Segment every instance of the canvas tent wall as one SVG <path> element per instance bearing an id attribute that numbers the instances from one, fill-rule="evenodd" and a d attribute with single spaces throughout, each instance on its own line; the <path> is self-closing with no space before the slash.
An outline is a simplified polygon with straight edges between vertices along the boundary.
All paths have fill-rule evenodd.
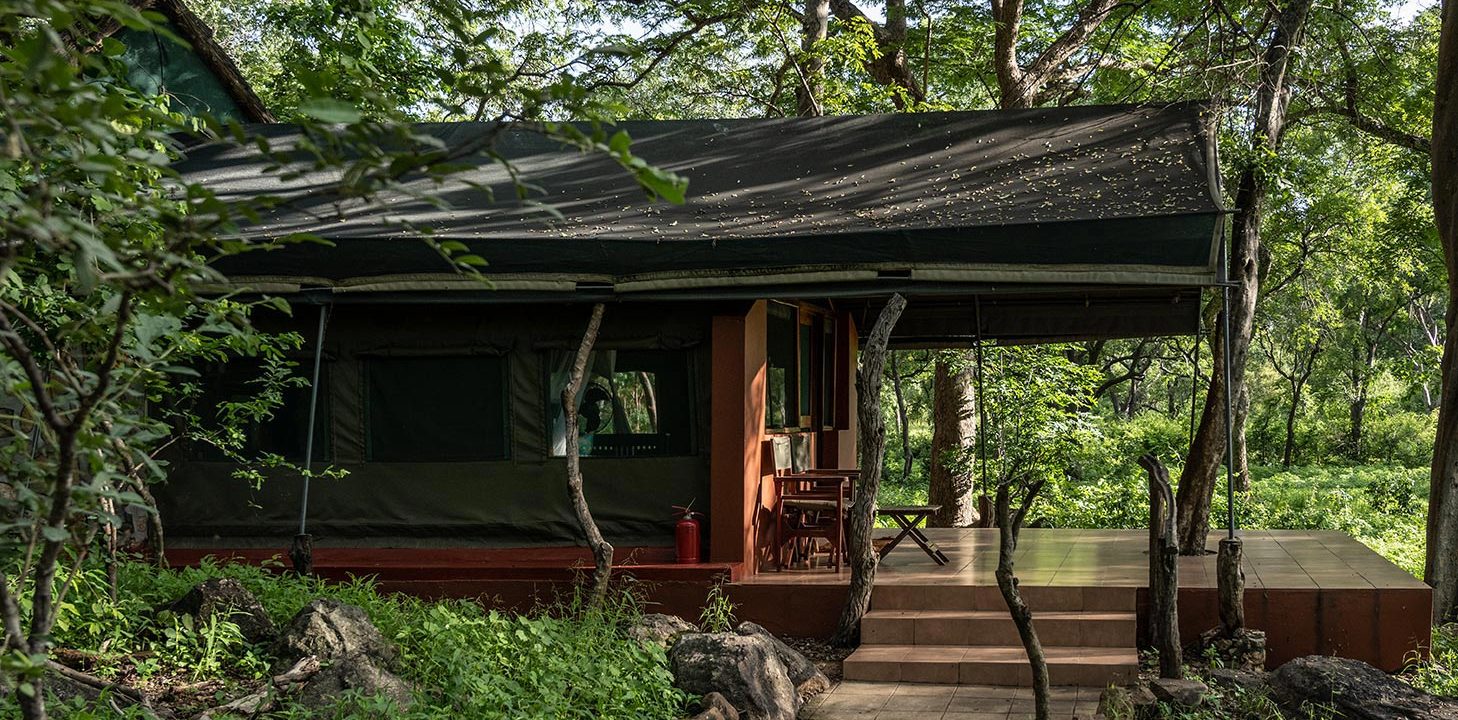
<path id="1" fill-rule="evenodd" d="M 393 544 L 451 544 L 571 545 L 578 533 L 564 484 L 564 461 L 551 450 L 553 357 L 575 347 L 587 315 L 572 308 L 393 305 L 336 307 L 331 314 L 325 343 L 315 468 L 330 465 L 347 473 L 340 480 L 314 479 L 310 492 L 310 528 L 326 543 L 358 544 L 372 537 L 391 538 Z M 612 403 L 604 404 L 598 452 L 584 460 L 588 497 L 602 530 L 624 545 L 659 545 L 671 538 L 674 505 L 706 506 L 708 495 L 708 409 L 707 335 L 713 306 L 684 304 L 672 308 L 616 307 L 604 324 L 596 358 L 600 385 L 614 381 L 607 360 L 617 354 L 624 385 L 651 375 L 662 433 L 641 426 L 612 428 Z M 297 530 L 302 478 L 290 472 L 272 472 L 260 488 L 233 475 L 238 465 L 196 446 L 173 456 L 168 482 L 157 491 L 162 516 L 173 536 L 230 546 L 275 544 Z M 285 396 L 285 405 L 265 427 L 251 428 L 249 452 L 272 451 L 301 462 L 308 389 Z M 317 308 L 299 305 L 293 319 L 267 318 L 265 328 L 296 331 L 309 340 L 300 357 L 300 373 L 308 373 Z M 245 361 L 203 380 L 244 390 L 255 373 Z M 637 448 L 606 447 L 605 442 L 638 442 Z"/>

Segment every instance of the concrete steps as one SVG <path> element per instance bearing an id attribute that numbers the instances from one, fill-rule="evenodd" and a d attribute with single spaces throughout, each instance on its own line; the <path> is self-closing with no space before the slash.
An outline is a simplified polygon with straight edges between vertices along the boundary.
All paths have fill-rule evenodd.
<path id="1" fill-rule="evenodd" d="M 1029 686 L 1033 678 L 1018 634 L 997 588 L 943 585 L 888 585 L 875 588 L 870 611 L 862 621 L 862 646 L 844 662 L 846 680 L 924 683 Z M 1095 687 L 1133 682 L 1137 676 L 1135 589 L 1031 586 L 1022 588 L 1047 658 L 1052 685 Z"/>
<path id="2" fill-rule="evenodd" d="M 1008 612 L 1003 610 L 959 611 L 936 610 L 918 611 L 894 610 L 868 612 L 862 622 L 862 642 L 877 645 L 1021 646 L 1021 640 Z M 1131 647 L 1137 631 L 1137 616 L 1131 612 L 1052 611 L 1035 613 L 1035 626 L 1044 647 Z"/>

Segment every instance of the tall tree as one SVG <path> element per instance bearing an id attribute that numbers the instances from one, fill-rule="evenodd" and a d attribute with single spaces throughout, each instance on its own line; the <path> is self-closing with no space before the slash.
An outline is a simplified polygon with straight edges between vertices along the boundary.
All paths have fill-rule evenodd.
<path id="1" fill-rule="evenodd" d="M 965 351 L 947 351 L 938 354 L 934 365 L 931 455 L 929 461 L 928 500 L 931 505 L 938 505 L 942 508 L 933 516 L 931 524 L 940 527 L 969 527 L 977 523 L 979 519 L 973 496 L 974 474 L 969 452 L 974 442 L 977 429 L 977 416 L 973 406 L 973 373 Z"/>
<path id="2" fill-rule="evenodd" d="M 1181 554 L 1203 554 L 1210 527 L 1210 507 L 1227 447 L 1225 415 L 1227 394 L 1239 401 L 1245 390 L 1245 370 L 1250 348 L 1262 266 L 1261 228 L 1266 192 L 1271 181 L 1272 165 L 1281 143 L 1291 91 L 1290 72 L 1305 29 L 1312 0 L 1288 0 L 1274 11 L 1273 28 L 1261 56 L 1256 92 L 1256 102 L 1249 132 L 1250 150 L 1239 175 L 1229 253 L 1229 279 L 1236 284 L 1229 289 L 1229 323 L 1216 323 L 1212 339 L 1214 365 L 1201 419 L 1182 472 L 1176 497 Z M 1229 327 L 1230 359 L 1228 373 L 1222 347 L 1225 326 Z M 1240 417 L 1232 419 L 1241 428 Z M 1231 386 L 1225 383 L 1228 374 Z"/>
<path id="3" fill-rule="evenodd" d="M 802 60 L 800 64 L 799 81 L 796 87 L 797 111 L 800 116 L 819 116 L 825 114 L 822 103 L 823 89 L 824 63 L 821 45 L 827 37 L 830 5 L 829 0 L 806 0 L 802 16 Z"/>
<path id="4" fill-rule="evenodd" d="M 1446 0 L 1442 3 L 1436 94 L 1431 140 L 1432 194 L 1436 224 L 1443 249 L 1448 278 L 1448 304 L 1447 325 L 1441 369 L 1442 379 L 1441 401 L 1431 478 L 1428 526 L 1428 550 L 1425 577 L 1435 590 L 1433 604 L 1435 619 L 1450 620 L 1458 615 L 1458 426 L 1458 234 L 1458 1 Z"/>
<path id="5" fill-rule="evenodd" d="M 898 88 L 901 92 L 892 97 L 898 107 L 904 109 L 912 104 L 926 102 L 925 90 L 911 67 L 905 51 L 907 29 L 904 0 L 887 0 L 886 11 L 887 22 L 882 26 L 868 16 L 850 0 L 830 0 L 830 5 L 837 19 L 847 24 L 863 24 L 870 32 L 876 44 L 877 52 L 867 55 L 861 64 L 878 84 Z"/>
<path id="6" fill-rule="evenodd" d="M 591 512 L 585 496 L 580 457 L 580 447 L 578 435 L 579 404 L 586 382 L 590 357 L 600 329 L 605 307 L 602 303 L 595 303 L 592 308 L 588 323 L 573 358 L 568 381 L 560 396 L 565 426 L 567 487 L 569 496 L 579 527 L 592 553 L 595 563 L 590 600 L 593 606 L 601 606 L 608 594 L 614 548 L 603 536 Z"/>
<path id="7" fill-rule="evenodd" d="M 1028 63 L 1021 62 L 1021 36 L 1024 8 L 1024 0 L 991 0 L 991 9 L 996 28 L 994 60 L 1000 96 L 999 106 L 1005 109 L 1034 107 L 1044 101 L 1042 93 L 1049 83 L 1071 58 L 1083 48 L 1093 34 L 1105 21 L 1118 4 L 1118 0 L 1092 0 L 1081 8 L 1071 25 Z"/>

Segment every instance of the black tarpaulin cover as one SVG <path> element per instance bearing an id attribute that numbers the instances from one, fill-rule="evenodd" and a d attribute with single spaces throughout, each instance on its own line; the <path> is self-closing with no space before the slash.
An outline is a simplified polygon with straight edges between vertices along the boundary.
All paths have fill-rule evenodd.
<path id="1" fill-rule="evenodd" d="M 602 153 L 582 153 L 535 132 L 508 126 L 495 140 L 494 150 L 536 188 L 529 203 L 520 202 L 500 163 L 476 156 L 470 170 L 439 188 L 423 178 L 410 182 L 410 192 L 435 194 L 450 205 L 439 209 L 399 191 L 368 207 L 339 205 L 328 195 L 281 207 L 241 231 L 244 237 L 265 241 L 307 231 L 336 244 L 302 244 L 225 259 L 216 266 L 237 283 L 284 290 L 292 287 L 403 291 L 460 289 L 447 262 L 406 227 L 430 228 L 438 240 L 458 240 L 486 259 L 498 290 L 575 291 L 580 282 L 621 295 L 674 290 L 708 296 L 753 286 L 831 287 L 894 277 L 901 283 L 1026 283 L 1203 286 L 1217 281 L 1220 214 L 1213 146 L 1200 105 L 1178 104 L 804 118 L 621 122 L 607 130 L 627 130 L 635 155 L 690 179 L 686 204 L 650 203 L 626 172 Z M 266 194 L 287 196 L 334 182 L 334 175 L 309 171 L 289 180 L 263 170 L 269 161 L 255 149 L 206 142 L 190 148 L 178 168 L 187 180 L 204 182 L 226 200 Z M 416 127 L 452 148 L 471 142 L 493 126 L 450 122 Z M 298 137 L 295 126 L 253 126 L 280 149 Z M 540 210 L 540 203 L 556 209 L 558 219 Z M 491 187 L 489 196 L 463 181 Z"/>

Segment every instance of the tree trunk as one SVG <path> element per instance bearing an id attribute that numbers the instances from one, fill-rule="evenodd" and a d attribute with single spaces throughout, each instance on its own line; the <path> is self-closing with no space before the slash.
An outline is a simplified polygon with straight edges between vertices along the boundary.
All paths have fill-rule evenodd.
<path id="1" fill-rule="evenodd" d="M 1239 538 L 1225 538 L 1220 541 L 1217 562 L 1217 582 L 1221 631 L 1226 638 L 1234 638 L 1245 629 L 1245 618 L 1243 604 L 1245 581 L 1242 567 L 1243 545 Z"/>
<path id="2" fill-rule="evenodd" d="M 990 0 L 990 8 L 994 26 L 994 67 L 998 80 L 1000 108 L 1031 108 L 1041 102 L 1040 96 L 1050 79 L 1075 53 L 1086 45 L 1092 35 L 1108 18 L 1117 4 L 1117 0 L 1093 0 L 1081 6 L 1074 21 L 1064 32 L 1047 44 L 1040 54 L 1025 64 L 1020 61 L 1019 42 L 1024 9 L 1024 0 Z"/>
<path id="3" fill-rule="evenodd" d="M 913 466 L 913 461 L 909 436 L 909 422 L 902 384 L 904 380 L 899 370 L 899 354 L 893 351 L 889 355 L 898 426 L 898 432 L 901 444 L 902 462 L 901 482 L 905 484 L 909 481 Z"/>
<path id="4" fill-rule="evenodd" d="M 906 299 L 899 294 L 893 294 L 881 311 L 861 350 L 857 375 L 860 478 L 846 528 L 848 555 L 851 577 L 846 601 L 832 643 L 844 647 L 853 646 L 859 639 L 860 621 L 868 609 L 877 566 L 878 557 L 872 542 L 877 495 L 883 470 L 885 443 L 885 430 L 880 401 L 881 389 L 890 334 L 906 305 Z"/>
<path id="5" fill-rule="evenodd" d="M 820 116 L 825 113 L 821 104 L 824 60 L 820 44 L 827 38 L 830 7 L 829 0 L 806 0 L 802 17 L 802 49 L 804 60 L 801 66 L 801 81 L 797 86 L 797 111 L 800 116 Z"/>
<path id="6" fill-rule="evenodd" d="M 1015 556 L 1023 517 L 1042 484 L 1032 486 L 1023 500 L 1021 509 L 1015 514 L 1011 511 L 1010 482 L 1000 481 L 996 490 L 995 509 L 999 531 L 999 551 L 995 579 L 1017 629 L 1032 669 L 1036 720 L 1047 720 L 1050 716 L 1049 677 L 1046 659 L 1034 625 L 1031 611 L 1021 596 L 1014 570 Z"/>
<path id="7" fill-rule="evenodd" d="M 967 452 L 977 431 L 976 415 L 972 409 L 973 373 L 963 357 L 956 368 L 944 355 L 939 355 L 934 365 L 933 390 L 933 433 L 930 452 L 929 505 L 941 505 L 941 510 L 931 518 L 931 525 L 938 527 L 969 527 L 977 523 L 978 515 L 973 496 L 974 474 Z"/>
<path id="8" fill-rule="evenodd" d="M 1178 679 L 1183 677 L 1183 659 L 1179 632 L 1177 602 L 1178 592 L 1178 550 L 1173 503 L 1173 492 L 1168 471 L 1159 459 L 1150 453 L 1139 458 L 1139 462 L 1149 474 L 1150 514 L 1150 540 L 1149 617 L 1151 642 L 1159 654 L 1160 677 Z"/>
<path id="9" fill-rule="evenodd" d="M 601 302 L 593 306 L 590 319 L 574 358 L 567 386 L 562 390 L 560 399 L 564 415 L 566 446 L 567 484 L 575 516 L 593 554 L 595 563 L 590 601 L 593 607 L 602 605 L 608 594 L 613 554 L 613 547 L 603 537 L 592 515 L 585 497 L 580 464 L 580 447 L 578 439 L 578 401 L 585 384 L 588 361 L 598 334 L 605 308 Z"/>
<path id="10" fill-rule="evenodd" d="M 1132 418 L 1134 414 L 1137 401 L 1138 378 L 1136 376 L 1130 378 L 1126 397 L 1126 401 L 1123 413 L 1123 417 L 1127 420 Z"/>
<path id="11" fill-rule="evenodd" d="M 1241 399 L 1258 291 L 1261 248 L 1260 228 L 1269 176 L 1265 164 L 1268 160 L 1249 161 L 1239 176 L 1231 241 L 1229 274 L 1236 285 L 1230 289 L 1230 375 L 1233 388 L 1226 387 L 1222 346 L 1225 323 L 1218 323 L 1212 336 L 1214 366 L 1199 427 L 1181 476 L 1176 497 L 1181 553 L 1187 555 L 1203 554 L 1210 527 L 1210 509 L 1226 447 L 1224 412 L 1227 392 L 1233 392 L 1232 401 Z M 1288 71 L 1304 31 L 1312 0 L 1288 0 L 1280 9 L 1273 33 L 1264 52 L 1251 142 L 1257 158 L 1278 152 L 1289 98 Z M 1238 422 L 1232 430 L 1244 430 Z"/>
<path id="12" fill-rule="evenodd" d="M 1441 368 L 1442 384 L 1438 424 L 1431 478 L 1425 580 L 1435 588 L 1433 602 L 1435 620 L 1452 620 L 1458 607 L 1458 416 L 1458 1 L 1446 0 L 1442 4 L 1431 156 L 1435 220 L 1444 253 L 1448 282 L 1448 307 Z"/>
<path id="13" fill-rule="evenodd" d="M 1241 492 L 1248 491 L 1251 485 L 1248 455 L 1248 444 L 1246 440 L 1246 430 L 1250 407 L 1250 396 L 1249 387 L 1242 382 L 1239 388 L 1239 392 L 1233 410 L 1234 419 L 1235 469 L 1234 477 L 1236 490 Z"/>
<path id="14" fill-rule="evenodd" d="M 1217 322 L 1212 333 L 1212 349 L 1213 365 L 1204 405 L 1177 489 L 1175 505 L 1181 555 L 1201 555 L 1205 553 L 1205 541 L 1210 529 L 1210 506 L 1218 474 L 1226 447 L 1224 432 L 1225 390 L 1223 375 L 1225 363 L 1221 348 L 1222 322 Z"/>
<path id="15" fill-rule="evenodd" d="M 1368 400 L 1368 392 L 1366 383 L 1362 383 L 1357 390 L 1357 394 L 1351 405 L 1350 414 L 1349 441 L 1350 457 L 1353 462 L 1360 462 L 1363 456 L 1363 445 L 1365 410 Z"/>
<path id="16" fill-rule="evenodd" d="M 877 84 L 891 88 L 900 88 L 893 95 L 892 100 L 897 108 L 903 110 L 907 108 L 909 99 L 912 103 L 925 102 L 926 97 L 924 89 L 912 70 L 904 50 L 906 38 L 904 0 L 889 0 L 887 8 L 887 22 L 883 25 L 866 15 L 850 0 L 832 0 L 829 6 L 840 21 L 848 24 L 864 22 L 870 29 L 877 46 L 877 53 L 865 55 L 862 60 L 862 66 Z"/>
<path id="17" fill-rule="evenodd" d="M 32 680 L 33 692 L 28 696 L 16 690 L 15 694 L 19 702 L 22 717 L 26 720 L 45 720 L 48 716 L 43 697 L 43 679 Z"/>
<path id="18" fill-rule="evenodd" d="M 1284 468 L 1290 468 L 1293 461 L 1295 438 L 1295 429 L 1297 413 L 1301 400 L 1301 389 L 1299 385 L 1293 382 L 1292 395 L 1292 400 L 1287 413 L 1285 428 L 1285 437 L 1282 454 L 1282 464 Z"/>

